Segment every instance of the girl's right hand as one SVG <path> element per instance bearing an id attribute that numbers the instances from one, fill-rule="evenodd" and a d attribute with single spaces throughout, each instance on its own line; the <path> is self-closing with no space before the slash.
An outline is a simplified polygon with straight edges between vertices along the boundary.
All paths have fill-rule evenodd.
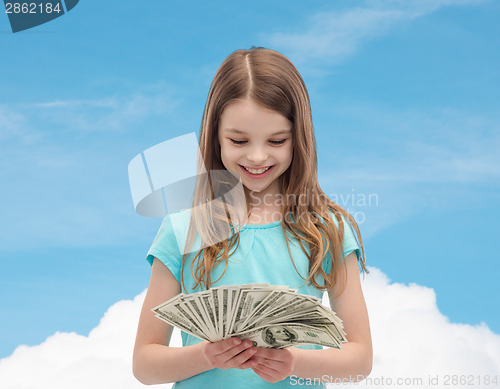
<path id="1" fill-rule="evenodd" d="M 232 368 L 245 369 L 251 367 L 249 359 L 258 351 L 255 347 L 252 347 L 252 342 L 248 340 L 243 341 L 240 339 L 235 337 L 215 342 L 203 342 L 202 352 L 210 367 L 213 368 L 227 369 Z"/>

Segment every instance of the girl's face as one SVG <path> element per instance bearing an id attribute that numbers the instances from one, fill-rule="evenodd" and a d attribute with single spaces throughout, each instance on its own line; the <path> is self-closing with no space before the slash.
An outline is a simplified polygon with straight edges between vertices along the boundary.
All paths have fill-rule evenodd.
<path id="1" fill-rule="evenodd" d="M 293 124 L 278 112 L 266 108 L 249 99 L 236 101 L 227 106 L 221 115 L 218 134 L 218 139 L 221 146 L 221 157 L 225 168 L 237 177 L 241 177 L 242 183 L 251 191 L 263 194 L 279 194 L 278 178 L 287 170 L 291 163 L 293 154 L 291 129 Z M 253 170 L 250 173 L 247 169 Z"/>

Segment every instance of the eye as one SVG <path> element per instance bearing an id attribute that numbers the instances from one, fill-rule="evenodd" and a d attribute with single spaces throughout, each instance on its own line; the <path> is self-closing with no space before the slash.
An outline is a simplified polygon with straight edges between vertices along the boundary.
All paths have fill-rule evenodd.
<path id="1" fill-rule="evenodd" d="M 282 144 L 288 139 L 282 139 L 284 140 L 274 141 L 270 141 L 271 143 L 276 144 Z"/>
<path id="2" fill-rule="evenodd" d="M 239 141 L 232 139 L 230 139 L 231 142 L 235 144 L 243 144 L 247 141 Z"/>
<path id="3" fill-rule="evenodd" d="M 271 141 L 269 142 L 275 145 L 280 145 L 284 143 L 288 139 L 282 139 L 284 140 L 275 141 Z M 245 143 L 248 141 L 240 141 L 232 139 L 229 140 L 234 144 L 236 144 L 240 145 Z"/>

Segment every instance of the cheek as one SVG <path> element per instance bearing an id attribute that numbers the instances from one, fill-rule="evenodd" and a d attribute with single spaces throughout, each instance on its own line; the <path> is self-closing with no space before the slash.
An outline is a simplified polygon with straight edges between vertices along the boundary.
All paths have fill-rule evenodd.
<path id="1" fill-rule="evenodd" d="M 237 159 L 237 154 L 233 148 L 222 145 L 221 148 L 221 157 L 222 161 L 226 168 L 226 170 L 229 166 L 234 164 L 236 159 Z M 234 169 L 234 165 L 230 167 Z"/>
<path id="2" fill-rule="evenodd" d="M 288 147 L 283 150 L 283 160 L 288 163 L 291 163 L 293 156 L 293 148 L 291 144 Z"/>
<path id="3" fill-rule="evenodd" d="M 227 153 L 227 148 L 224 143 L 223 141 L 222 144 L 219 140 L 220 153 L 222 158 L 224 159 L 226 157 Z"/>
<path id="4" fill-rule="evenodd" d="M 230 148 L 223 146 L 221 148 L 221 154 L 222 158 L 226 161 L 230 161 L 233 157 L 233 153 Z"/>

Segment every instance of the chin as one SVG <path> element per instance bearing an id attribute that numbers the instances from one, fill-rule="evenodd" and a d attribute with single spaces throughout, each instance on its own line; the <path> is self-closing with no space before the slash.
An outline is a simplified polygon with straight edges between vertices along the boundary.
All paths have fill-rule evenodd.
<path id="1" fill-rule="evenodd" d="M 247 190 L 248 189 L 252 192 L 259 193 L 263 191 L 265 189 L 258 189 L 260 188 L 255 189 L 249 188 L 247 186 Z"/>

